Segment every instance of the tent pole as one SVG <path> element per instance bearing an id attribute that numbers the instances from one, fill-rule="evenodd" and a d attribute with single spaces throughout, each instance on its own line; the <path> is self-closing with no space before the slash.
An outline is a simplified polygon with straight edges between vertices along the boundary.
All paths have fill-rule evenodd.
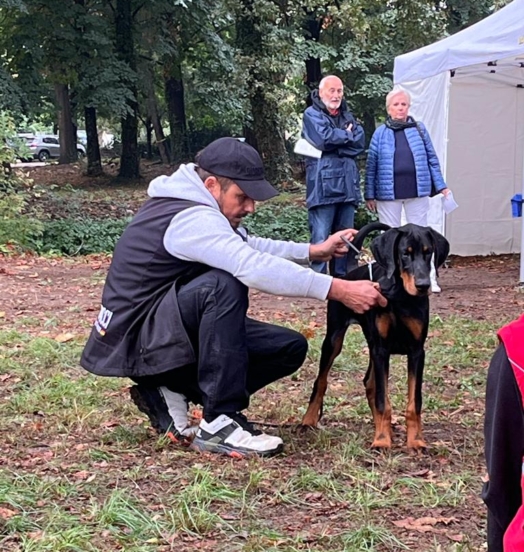
<path id="1" fill-rule="evenodd" d="M 520 265 L 520 278 L 519 280 L 520 286 L 524 286 L 524 222 L 521 222 L 521 242 Z M 523 183 L 522 196 L 524 199 L 524 161 L 523 164 Z M 522 218 L 521 221 L 524 221 Z"/>

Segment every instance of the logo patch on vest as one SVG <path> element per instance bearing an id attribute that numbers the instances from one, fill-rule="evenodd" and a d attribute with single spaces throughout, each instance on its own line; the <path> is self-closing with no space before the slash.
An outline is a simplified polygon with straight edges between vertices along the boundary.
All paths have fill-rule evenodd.
<path id="1" fill-rule="evenodd" d="M 101 336 L 104 336 L 113 315 L 113 312 L 109 310 L 102 305 L 101 306 L 99 313 L 94 325 L 96 329 Z"/>

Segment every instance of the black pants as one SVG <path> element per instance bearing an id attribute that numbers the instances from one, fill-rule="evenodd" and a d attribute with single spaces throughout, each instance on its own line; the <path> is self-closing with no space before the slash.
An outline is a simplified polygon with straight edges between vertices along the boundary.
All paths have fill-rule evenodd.
<path id="1" fill-rule="evenodd" d="M 211 270 L 178 289 L 177 298 L 184 326 L 199 360 L 196 365 L 191 365 L 153 376 L 134 378 L 137 383 L 156 387 L 165 386 L 188 397 L 193 402 L 203 405 L 205 418 L 210 421 L 220 414 L 238 412 L 248 407 L 250 395 L 269 384 L 296 371 L 303 364 L 307 351 L 307 340 L 299 333 L 289 329 L 253 320 L 246 316 L 248 305 L 248 288 L 230 274 L 220 270 Z"/>

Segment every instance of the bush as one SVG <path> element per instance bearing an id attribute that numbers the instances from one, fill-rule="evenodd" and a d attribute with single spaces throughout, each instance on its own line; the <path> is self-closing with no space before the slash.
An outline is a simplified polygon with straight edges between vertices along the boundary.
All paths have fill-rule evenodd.
<path id="1" fill-rule="evenodd" d="M 299 204 L 291 204 L 269 203 L 258 207 L 256 212 L 252 215 L 246 217 L 244 224 L 252 234 L 262 237 L 284 240 L 290 240 L 298 242 L 308 242 L 310 237 L 309 230 L 307 208 Z M 360 229 L 366 224 L 373 221 L 378 220 L 377 214 L 369 212 L 366 208 L 361 207 L 355 214 L 355 228 Z"/>
<path id="2" fill-rule="evenodd" d="M 291 240 L 297 242 L 309 241 L 309 235 L 307 209 L 301 205 L 289 204 L 270 203 L 258 207 L 256 212 L 244 219 L 244 226 L 253 234 L 257 236 L 282 240 Z"/>
<path id="3" fill-rule="evenodd" d="M 32 218 L 22 214 L 26 203 L 26 198 L 24 193 L 14 190 L 0 192 L 0 250 L 7 250 L 4 246 L 13 246 L 17 249 L 34 249 L 37 241 L 40 237 L 42 233 L 42 223 Z"/>
<path id="4" fill-rule="evenodd" d="M 72 255 L 81 255 L 104 252 L 112 252 L 118 239 L 129 222 L 130 218 L 115 220 L 104 219 L 98 220 L 84 218 L 82 219 L 67 219 L 47 221 L 43 225 L 43 232 L 40 241 L 35 247 L 37 253 L 50 253 Z"/>

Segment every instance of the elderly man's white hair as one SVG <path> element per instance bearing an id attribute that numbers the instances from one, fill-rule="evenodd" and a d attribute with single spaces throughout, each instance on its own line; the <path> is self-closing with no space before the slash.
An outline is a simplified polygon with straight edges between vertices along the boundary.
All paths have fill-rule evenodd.
<path id="1" fill-rule="evenodd" d="M 319 90 L 323 89 L 325 87 L 327 79 L 332 79 L 334 78 L 341 82 L 343 87 L 343 85 L 342 81 L 339 76 L 333 75 L 329 75 L 321 79 L 319 86 Z"/>
<path id="2" fill-rule="evenodd" d="M 400 87 L 396 86 L 387 94 L 386 99 L 386 108 L 390 108 L 389 107 L 394 97 L 398 96 L 399 95 L 403 95 L 407 98 L 408 105 L 411 105 L 411 96 L 409 92 Z"/>

